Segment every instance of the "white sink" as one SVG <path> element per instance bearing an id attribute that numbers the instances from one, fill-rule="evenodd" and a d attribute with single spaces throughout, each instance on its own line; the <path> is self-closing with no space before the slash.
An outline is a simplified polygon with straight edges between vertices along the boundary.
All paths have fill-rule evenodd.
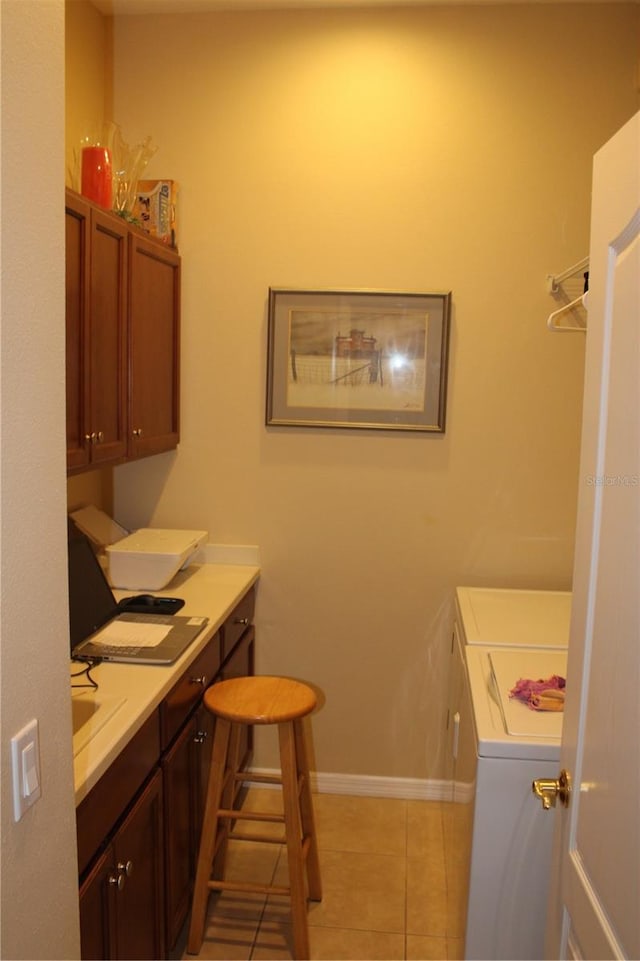
<path id="1" fill-rule="evenodd" d="M 93 738 L 126 702 L 126 698 L 108 697 L 102 697 L 98 694 L 88 692 L 72 695 L 73 756 L 75 756 L 88 745 Z"/>

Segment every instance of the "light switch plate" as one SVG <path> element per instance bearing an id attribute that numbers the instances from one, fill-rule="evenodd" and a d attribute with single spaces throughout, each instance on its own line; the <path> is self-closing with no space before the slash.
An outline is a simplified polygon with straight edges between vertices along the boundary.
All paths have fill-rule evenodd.
<path id="1" fill-rule="evenodd" d="M 13 782 L 14 816 L 15 821 L 19 821 L 25 812 L 41 795 L 38 721 L 34 718 L 11 739 L 12 772 Z"/>

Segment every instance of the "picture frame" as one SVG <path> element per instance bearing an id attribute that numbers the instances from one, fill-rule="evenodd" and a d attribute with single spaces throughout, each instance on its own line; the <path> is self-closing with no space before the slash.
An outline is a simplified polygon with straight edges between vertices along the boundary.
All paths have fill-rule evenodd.
<path id="1" fill-rule="evenodd" d="M 269 287 L 266 426 L 282 426 L 395 430 L 445 433 L 445 420 L 451 293 L 404 293 L 370 290 L 313 290 Z"/>

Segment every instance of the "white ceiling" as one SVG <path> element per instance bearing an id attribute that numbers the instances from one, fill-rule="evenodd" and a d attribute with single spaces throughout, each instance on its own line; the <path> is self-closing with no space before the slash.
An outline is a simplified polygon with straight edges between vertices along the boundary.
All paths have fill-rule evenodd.
<path id="1" fill-rule="evenodd" d="M 425 5 L 437 5 L 441 6 L 495 4 L 496 0 L 92 0 L 93 5 L 105 15 L 128 15 L 205 12 L 219 10 L 267 9 L 330 7 Z M 537 3 L 552 3 L 556 0 L 497 0 L 498 3 L 507 4 L 532 2 Z M 597 0 L 598 3 L 615 3 L 621 0 Z M 584 0 L 565 0 L 565 2 L 584 2 Z M 640 4 L 640 0 L 633 0 L 631 1 Z"/>

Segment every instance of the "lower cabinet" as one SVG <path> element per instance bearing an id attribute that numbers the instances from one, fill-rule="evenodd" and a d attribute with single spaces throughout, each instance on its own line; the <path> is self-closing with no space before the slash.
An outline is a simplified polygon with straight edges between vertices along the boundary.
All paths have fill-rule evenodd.
<path id="1" fill-rule="evenodd" d="M 201 701 L 208 684 L 227 678 L 254 673 L 254 629 L 247 617 L 247 606 L 253 615 L 253 588 L 249 603 L 245 597 L 218 632 L 169 693 L 155 714 L 79 806 L 77 816 L 80 883 L 81 958 L 87 959 L 163 959 L 175 945 L 189 912 L 206 795 L 215 721 Z M 148 775 L 140 788 L 142 778 L 133 779 L 142 752 Z M 249 731 L 243 750 L 243 766 L 249 763 L 252 744 Z M 126 795 L 127 782 L 136 793 Z M 155 759 L 149 756 L 155 747 Z"/>
<path id="2" fill-rule="evenodd" d="M 81 944 L 82 957 L 88 959 L 138 959 L 161 958 L 165 957 L 164 924 L 162 778 L 160 771 L 156 771 L 133 805 L 81 887 L 80 892 Z"/>
<path id="3" fill-rule="evenodd" d="M 197 785 L 193 781 L 196 728 L 196 718 L 192 716 L 162 760 L 162 768 L 164 788 L 165 850 L 165 885 L 166 901 L 165 916 L 167 945 L 174 946 L 189 908 L 194 867 L 194 851 L 195 813 Z"/>

